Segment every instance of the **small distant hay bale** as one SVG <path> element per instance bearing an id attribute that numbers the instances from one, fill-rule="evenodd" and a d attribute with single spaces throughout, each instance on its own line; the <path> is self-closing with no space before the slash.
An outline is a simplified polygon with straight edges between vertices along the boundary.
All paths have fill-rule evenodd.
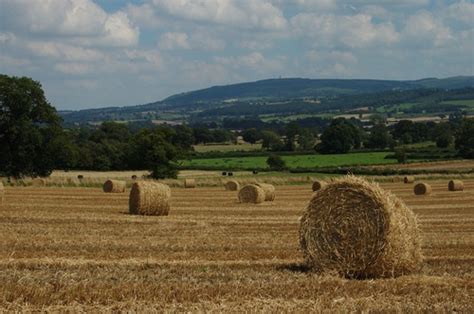
<path id="1" fill-rule="evenodd" d="M 326 184 L 324 181 L 315 180 L 314 182 L 313 180 L 312 186 L 312 190 L 313 192 L 318 191 L 323 188 Z"/>
<path id="2" fill-rule="evenodd" d="M 237 181 L 233 180 L 229 180 L 224 184 L 225 190 L 232 191 L 238 191 L 240 187 L 240 185 Z"/>
<path id="3" fill-rule="evenodd" d="M 252 203 L 256 204 L 263 203 L 265 200 L 265 191 L 260 187 L 256 185 L 252 184 L 248 185 L 247 185 L 240 189 L 238 194 L 238 198 L 241 203 Z"/>
<path id="4" fill-rule="evenodd" d="M 422 182 L 418 183 L 414 186 L 414 194 L 417 195 L 430 195 L 432 191 L 432 189 L 430 185 L 426 183 Z"/>
<path id="5" fill-rule="evenodd" d="M 258 174 L 258 171 L 257 170 L 253 170 L 252 173 L 254 174 Z"/>
<path id="6" fill-rule="evenodd" d="M 337 273 L 350 278 L 362 278 L 393 277 L 413 272 L 419 269 L 422 259 L 420 244 L 419 231 L 414 213 L 399 199 L 394 194 L 385 191 L 375 183 L 370 183 L 360 178 L 350 176 L 334 180 L 328 183 L 319 192 L 314 194 L 306 208 L 300 221 L 300 245 L 308 265 L 319 272 Z"/>
<path id="7" fill-rule="evenodd" d="M 32 181 L 32 186 L 37 187 L 41 187 L 46 186 L 46 180 L 43 178 L 34 178 Z"/>
<path id="8" fill-rule="evenodd" d="M 274 200 L 276 195 L 275 192 L 275 188 L 273 185 L 265 183 L 256 183 L 256 185 L 263 189 L 265 193 L 265 201 L 272 201 Z"/>
<path id="9" fill-rule="evenodd" d="M 170 208 L 171 191 L 169 186 L 161 183 L 149 181 L 138 181 L 133 184 L 131 188 L 129 200 L 129 213 L 139 215 L 147 215 L 164 216 L 168 215 Z"/>
<path id="10" fill-rule="evenodd" d="M 233 172 L 228 172 L 227 175 L 229 176 L 233 176 Z"/>
<path id="11" fill-rule="evenodd" d="M 84 176 L 83 175 L 79 175 L 76 177 L 80 180 L 84 179 Z"/>
<path id="12" fill-rule="evenodd" d="M 103 185 L 103 191 L 106 193 L 124 193 L 126 188 L 126 181 L 114 180 L 108 179 Z"/>
<path id="13" fill-rule="evenodd" d="M 2 182 L 0 180 L 0 204 L 4 203 L 3 202 L 4 194 L 5 193 L 4 190 L 4 186 Z"/>
<path id="14" fill-rule="evenodd" d="M 451 191 L 463 191 L 464 189 L 464 185 L 463 181 L 459 180 L 450 180 L 448 184 L 448 190 Z"/>
<path id="15" fill-rule="evenodd" d="M 221 176 L 227 176 L 227 172 L 225 171 L 224 170 L 221 174 L 223 175 Z"/>
<path id="16" fill-rule="evenodd" d="M 195 179 L 186 179 L 185 178 L 184 183 L 185 188 L 194 188 L 196 187 L 196 183 Z"/>
<path id="17" fill-rule="evenodd" d="M 405 176 L 404 179 L 404 183 L 406 184 L 410 183 L 414 183 L 415 181 L 415 177 L 413 176 Z"/>
<path id="18" fill-rule="evenodd" d="M 132 175 L 131 178 L 132 180 L 136 180 L 137 179 L 137 175 Z"/>

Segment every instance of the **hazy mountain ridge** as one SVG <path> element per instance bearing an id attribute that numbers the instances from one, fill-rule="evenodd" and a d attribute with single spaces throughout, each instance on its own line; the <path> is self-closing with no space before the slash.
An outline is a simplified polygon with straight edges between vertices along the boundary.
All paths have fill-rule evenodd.
<path id="1" fill-rule="evenodd" d="M 316 98 L 328 98 L 345 95 L 353 95 L 375 93 L 396 90 L 410 90 L 426 88 L 449 89 L 468 87 L 474 87 L 474 76 L 457 76 L 442 79 L 430 78 L 415 80 L 398 81 L 394 80 L 350 79 L 313 79 L 293 78 L 271 79 L 220 86 L 214 86 L 209 88 L 172 95 L 164 100 L 141 105 L 80 110 L 81 111 L 64 111 L 60 112 L 66 123 L 109 120 L 160 119 L 167 117 L 156 113 L 169 112 L 167 113 L 182 112 L 188 113 L 197 109 L 211 109 L 215 107 L 221 107 L 226 100 L 254 100 L 265 101 L 281 99 Z"/>

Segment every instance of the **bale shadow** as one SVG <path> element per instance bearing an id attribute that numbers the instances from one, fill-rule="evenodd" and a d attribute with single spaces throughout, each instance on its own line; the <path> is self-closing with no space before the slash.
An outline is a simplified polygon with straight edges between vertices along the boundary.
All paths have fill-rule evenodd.
<path id="1" fill-rule="evenodd" d="M 279 271 L 287 271 L 297 273 L 308 273 L 313 272 L 311 268 L 307 265 L 303 263 L 289 263 L 291 264 L 287 264 L 276 266 L 276 269 Z"/>

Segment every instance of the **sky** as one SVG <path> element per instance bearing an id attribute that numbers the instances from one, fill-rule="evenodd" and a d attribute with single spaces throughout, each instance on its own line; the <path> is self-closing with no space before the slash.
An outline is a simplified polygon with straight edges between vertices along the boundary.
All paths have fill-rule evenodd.
<path id="1" fill-rule="evenodd" d="M 0 73 L 17 76 L 27 76 L 41 82 L 50 103 L 60 110 L 66 110 L 143 104 L 163 99 L 173 94 L 219 85 L 281 77 L 333 78 L 410 79 L 429 77 L 443 77 L 474 74 L 474 1 L 406 0 L 143 0 L 0 0 Z"/>

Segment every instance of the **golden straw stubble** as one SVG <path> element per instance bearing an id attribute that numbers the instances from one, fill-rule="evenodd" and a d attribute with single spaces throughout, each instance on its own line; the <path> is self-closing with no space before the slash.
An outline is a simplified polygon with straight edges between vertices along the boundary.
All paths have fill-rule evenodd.
<path id="1" fill-rule="evenodd" d="M 239 190 L 238 196 L 239 202 L 244 203 L 252 203 L 256 204 L 263 203 L 265 200 L 265 191 L 260 187 L 256 185 L 252 184 L 245 186 Z"/>
<path id="2" fill-rule="evenodd" d="M 124 181 L 118 180 L 114 180 L 108 179 L 103 185 L 103 191 L 106 193 L 124 193 L 126 189 L 126 182 Z"/>
<path id="3" fill-rule="evenodd" d="M 403 202 L 394 195 L 381 189 L 377 184 L 368 182 L 360 178 L 350 176 L 340 179 L 334 180 L 314 194 L 303 214 L 300 224 L 300 244 L 308 265 L 319 272 L 335 272 L 347 277 L 360 278 L 392 277 L 413 272 L 418 269 L 422 260 L 419 232 L 415 215 Z"/>
<path id="4" fill-rule="evenodd" d="M 140 181 L 134 183 L 131 188 L 129 200 L 129 214 L 164 216 L 169 214 L 170 206 L 171 191 L 168 185 L 151 181 Z"/>

